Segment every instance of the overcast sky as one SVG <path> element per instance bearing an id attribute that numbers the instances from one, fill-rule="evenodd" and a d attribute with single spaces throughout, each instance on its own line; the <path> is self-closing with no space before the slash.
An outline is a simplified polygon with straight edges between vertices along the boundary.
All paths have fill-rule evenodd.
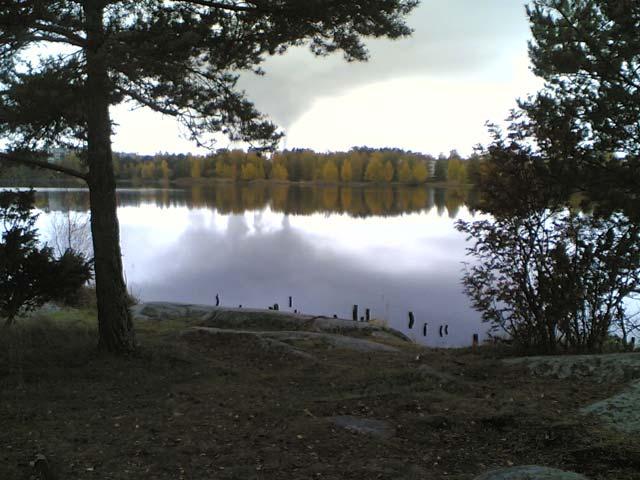
<path id="1" fill-rule="evenodd" d="M 527 53 L 527 42 L 530 34 L 522 0 L 423 0 L 408 21 L 415 31 L 411 38 L 396 41 L 378 40 L 368 42 L 371 54 L 370 62 L 346 64 L 340 55 L 317 59 L 304 48 L 291 50 L 286 55 L 272 58 L 265 63 L 266 76 L 245 75 L 241 82 L 249 97 L 287 133 L 282 146 L 288 148 L 312 148 L 318 151 L 347 150 L 353 146 L 396 147 L 437 155 L 455 149 L 464 154 L 470 153 L 474 145 L 487 141 L 485 121 L 500 122 L 506 117 L 518 98 L 534 92 L 542 83 L 531 74 Z M 172 119 L 142 109 L 133 111 L 122 105 L 113 112 L 118 126 L 114 140 L 114 150 L 149 154 L 159 152 L 199 152 L 195 146 L 181 137 L 180 129 Z M 235 147 L 222 140 L 219 147 Z"/>

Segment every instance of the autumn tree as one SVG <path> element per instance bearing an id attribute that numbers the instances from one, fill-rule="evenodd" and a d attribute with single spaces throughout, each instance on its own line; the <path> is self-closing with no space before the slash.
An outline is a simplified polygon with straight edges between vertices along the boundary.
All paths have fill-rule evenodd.
<path id="1" fill-rule="evenodd" d="M 247 181 L 251 181 L 256 179 L 258 175 L 257 169 L 254 163 L 248 162 L 242 165 L 241 172 L 241 176 L 242 180 Z"/>
<path id="2" fill-rule="evenodd" d="M 418 183 L 424 183 L 427 179 L 429 175 L 428 169 L 424 162 L 416 162 L 412 170 L 412 176 L 414 181 Z"/>
<path id="3" fill-rule="evenodd" d="M 318 56 L 341 50 L 347 60 L 366 60 L 368 55 L 362 37 L 400 38 L 410 33 L 404 18 L 418 4 L 418 0 L 357 0 L 346 2 L 315 0 L 311 2 L 247 0 L 194 1 L 46 0 L 36 1 L 6 0 L 0 10 L 0 132 L 7 143 L 1 160 L 24 163 L 65 173 L 87 181 L 90 191 L 100 343 L 105 350 L 121 352 L 133 350 L 135 342 L 122 265 L 111 146 L 112 124 L 109 107 L 128 101 L 182 121 L 191 139 L 202 145 L 211 145 L 215 134 L 225 134 L 230 140 L 271 145 L 280 137 L 275 126 L 262 116 L 237 86 L 239 71 L 260 72 L 260 65 L 268 55 L 284 53 L 289 47 L 305 44 Z M 48 147 L 67 144 L 86 149 L 88 170 L 79 171 L 47 163 L 42 154 Z M 36 49 L 43 54 L 36 58 L 29 52 Z"/>
<path id="4" fill-rule="evenodd" d="M 376 152 L 371 155 L 365 171 L 365 179 L 370 182 L 380 182 L 384 181 L 384 169 L 383 156 L 378 152 Z"/>
<path id="5" fill-rule="evenodd" d="M 160 171 L 164 182 L 168 182 L 170 180 L 171 176 L 172 173 L 167 160 L 166 159 L 162 159 L 160 166 Z"/>
<path id="6" fill-rule="evenodd" d="M 156 178 L 156 166 L 154 162 L 150 161 L 145 161 L 141 166 L 141 178 L 147 180 Z"/>
<path id="7" fill-rule="evenodd" d="M 283 160 L 280 156 L 274 158 L 272 167 L 271 172 L 271 179 L 283 181 L 287 181 L 289 177 L 288 172 Z"/>
<path id="8" fill-rule="evenodd" d="M 202 162 L 199 157 L 191 156 L 187 156 L 190 167 L 190 175 L 192 179 L 200 179 L 202 175 Z"/>
<path id="9" fill-rule="evenodd" d="M 400 182 L 405 183 L 410 183 L 413 179 L 412 175 L 411 168 L 409 161 L 404 158 L 400 163 L 398 174 L 398 178 Z"/>
<path id="10" fill-rule="evenodd" d="M 353 173 L 352 169 L 351 160 L 347 158 L 343 162 L 342 166 L 341 167 L 341 180 L 344 182 L 351 182 L 353 178 Z"/>
<path id="11" fill-rule="evenodd" d="M 458 157 L 451 157 L 448 162 L 447 171 L 447 178 L 449 182 L 456 183 L 466 183 L 467 179 L 466 168 L 462 160 Z"/>
<path id="12" fill-rule="evenodd" d="M 339 174 L 338 169 L 336 165 L 333 160 L 327 160 L 322 168 L 322 180 L 329 182 L 335 182 L 339 180 Z"/>
<path id="13" fill-rule="evenodd" d="M 388 183 L 393 181 L 395 172 L 394 169 L 393 165 L 390 161 L 386 161 L 384 167 L 384 181 Z"/>
<path id="14" fill-rule="evenodd" d="M 355 182 L 362 182 L 365 178 L 365 166 L 367 158 L 366 154 L 363 153 L 356 150 L 352 150 L 349 154 L 349 160 L 351 164 L 352 174 L 352 180 Z"/>

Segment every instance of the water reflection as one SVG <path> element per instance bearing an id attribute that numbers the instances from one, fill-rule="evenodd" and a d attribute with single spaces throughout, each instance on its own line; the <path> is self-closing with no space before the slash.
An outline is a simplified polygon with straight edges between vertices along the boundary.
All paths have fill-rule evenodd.
<path id="1" fill-rule="evenodd" d="M 485 330 L 461 290 L 460 279 L 466 239 L 453 228 L 453 218 L 469 218 L 471 214 L 466 206 L 466 192 L 421 188 L 318 188 L 271 185 L 238 186 L 229 184 L 212 188 L 119 190 L 121 236 L 127 278 L 135 293 L 144 300 L 163 300 L 213 304 L 216 294 L 220 294 L 222 305 L 264 307 L 278 303 L 283 307 L 291 295 L 294 300 L 294 308 L 307 313 L 350 317 L 353 303 L 371 309 L 373 317 L 383 320 L 422 341 L 422 326 L 429 323 L 427 344 L 449 346 L 469 344 L 472 334 Z M 88 209 L 88 195 L 82 191 L 45 190 L 38 195 L 38 205 L 45 212 L 39 221 L 46 229 L 47 217 L 70 208 L 83 211 Z M 411 333 L 407 328 L 407 314 L 411 309 L 416 314 L 416 325 Z M 438 334 L 439 326 L 449 324 L 449 335 L 441 338 Z"/>
<path id="2" fill-rule="evenodd" d="M 276 212 L 302 215 L 320 212 L 329 213 L 345 213 L 355 217 L 380 216 L 388 217 L 437 208 L 439 215 L 449 214 L 450 218 L 455 218 L 459 208 L 465 204 L 471 192 L 464 188 L 438 188 L 386 186 L 361 188 L 332 186 L 320 187 L 306 187 L 297 185 L 264 183 L 250 184 L 224 183 L 214 186 L 197 186 L 187 189 L 118 189 L 119 204 L 123 206 L 138 206 L 151 203 L 161 208 L 185 207 L 190 208 L 215 208 L 221 213 L 241 213 L 247 210 L 257 210 L 269 207 Z M 38 197 L 38 206 L 45 210 L 65 210 L 69 204 L 81 210 L 88 209 L 88 193 L 81 189 L 40 189 Z"/>

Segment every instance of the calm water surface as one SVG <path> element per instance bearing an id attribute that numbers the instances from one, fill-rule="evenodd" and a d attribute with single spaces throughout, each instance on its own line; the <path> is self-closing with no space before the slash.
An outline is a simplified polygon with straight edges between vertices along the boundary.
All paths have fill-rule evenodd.
<path id="1" fill-rule="evenodd" d="M 182 189 L 123 189 L 118 191 L 122 248 L 127 280 L 135 295 L 145 302 L 155 300 L 210 304 L 220 295 L 222 305 L 265 308 L 277 302 L 283 310 L 288 310 L 288 297 L 293 296 L 293 309 L 312 314 L 351 318 L 352 306 L 358 303 L 362 316 L 369 307 L 373 316 L 406 333 L 417 340 L 435 346 L 469 345 L 472 334 L 487 330 L 461 290 L 460 278 L 465 254 L 465 237 L 454 229 L 455 219 L 472 219 L 463 191 L 431 188 L 380 188 L 298 187 L 282 185 L 222 186 Z M 82 190 L 40 189 L 38 194 L 39 224 L 45 240 L 51 235 L 51 225 L 69 209 L 83 214 L 88 211 L 88 192 Z M 416 326 L 408 331 L 408 310 L 415 312 Z M 440 326 L 448 325 L 448 335 L 439 336 Z M 427 323 L 427 336 L 423 337 L 423 323 Z"/>

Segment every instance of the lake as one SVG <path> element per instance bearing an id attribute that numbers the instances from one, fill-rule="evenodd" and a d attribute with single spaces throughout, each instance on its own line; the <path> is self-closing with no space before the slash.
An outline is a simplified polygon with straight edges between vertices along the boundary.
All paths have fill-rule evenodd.
<path id="1" fill-rule="evenodd" d="M 358 304 L 360 316 L 369 308 L 373 317 L 427 345 L 445 347 L 469 345 L 474 332 L 483 336 L 486 328 L 462 291 L 460 279 L 465 259 L 466 238 L 454 229 L 456 219 L 470 219 L 474 216 L 466 205 L 467 192 L 455 189 L 423 187 L 350 188 L 263 184 L 250 185 L 221 184 L 211 187 L 140 189 L 128 188 L 118 190 L 121 239 L 126 277 L 130 289 L 141 301 L 163 301 L 214 304 L 217 294 L 223 306 L 266 308 L 278 302 L 281 310 L 296 310 L 304 313 L 351 318 L 353 305 Z M 69 210 L 82 217 L 88 213 L 88 190 L 47 188 L 38 190 L 37 205 L 41 213 L 38 223 L 44 241 L 52 241 L 53 225 L 63 223 Z M 416 321 L 412 330 L 408 329 L 408 311 L 414 312 Z M 425 322 L 428 336 L 422 336 Z M 294 304 L 289 309 L 289 295 Z"/>

